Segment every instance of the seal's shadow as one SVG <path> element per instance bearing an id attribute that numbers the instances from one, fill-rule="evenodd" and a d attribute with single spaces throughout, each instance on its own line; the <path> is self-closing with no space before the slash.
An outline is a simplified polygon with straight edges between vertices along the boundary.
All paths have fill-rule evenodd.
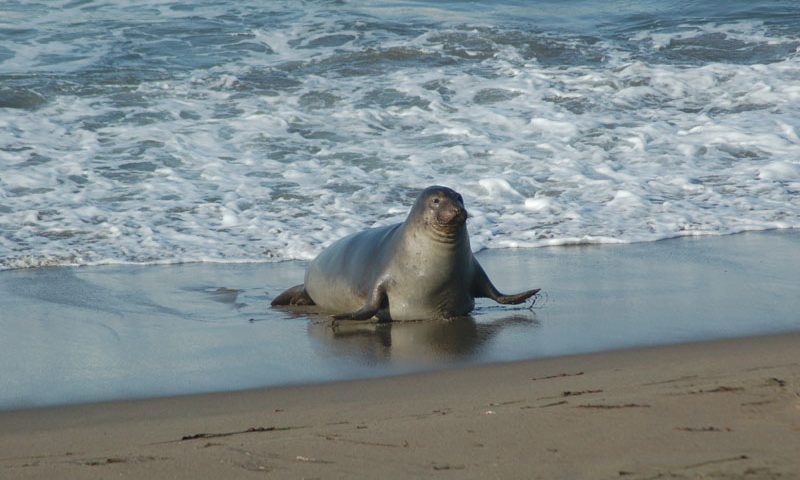
<path id="1" fill-rule="evenodd" d="M 539 325 L 533 312 L 527 311 L 494 318 L 488 321 L 477 322 L 474 316 L 459 317 L 447 320 L 436 320 L 396 322 L 358 321 L 339 321 L 334 328 L 328 320 L 310 321 L 307 333 L 333 356 L 338 357 L 356 358 L 362 363 L 379 363 L 401 361 L 417 363 L 440 363 L 444 361 L 468 360 L 478 355 L 497 333 L 508 327 L 515 326 L 535 327 Z"/>

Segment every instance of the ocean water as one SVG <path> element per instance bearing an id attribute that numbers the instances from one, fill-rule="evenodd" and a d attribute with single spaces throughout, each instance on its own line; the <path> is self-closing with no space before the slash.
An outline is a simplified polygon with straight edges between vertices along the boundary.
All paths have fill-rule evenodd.
<path id="1" fill-rule="evenodd" d="M 102 0 L 4 0 L 0 5 L 0 270 L 50 265 L 308 260 L 337 238 L 360 229 L 401 221 L 418 191 L 431 183 L 448 185 L 461 192 L 472 215 L 469 226 L 475 249 L 588 243 L 652 241 L 670 237 L 800 227 L 800 5 L 792 1 L 408 1 Z"/>

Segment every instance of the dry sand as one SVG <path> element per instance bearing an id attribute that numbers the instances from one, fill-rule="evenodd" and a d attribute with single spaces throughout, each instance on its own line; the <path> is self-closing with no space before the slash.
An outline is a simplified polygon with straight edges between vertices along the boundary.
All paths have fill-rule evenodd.
<path id="1" fill-rule="evenodd" d="M 659 478 L 800 479 L 800 334 L 690 344 L 483 366 L 381 379 L 241 392 L 0 412 L 0 478 L 413 478 L 545 478 L 654 479 Z"/>

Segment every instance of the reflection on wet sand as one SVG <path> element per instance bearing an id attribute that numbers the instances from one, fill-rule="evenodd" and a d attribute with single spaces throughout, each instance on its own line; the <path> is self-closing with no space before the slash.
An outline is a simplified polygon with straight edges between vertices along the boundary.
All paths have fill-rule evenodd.
<path id="1" fill-rule="evenodd" d="M 323 346 L 328 354 L 335 357 L 357 358 L 360 363 L 368 364 L 398 361 L 420 363 L 439 363 L 443 360 L 459 361 L 466 360 L 477 355 L 490 340 L 505 327 L 514 326 L 539 326 L 533 312 L 527 311 L 523 313 L 515 313 L 488 321 L 477 322 L 473 316 L 460 317 L 447 320 L 433 320 L 410 322 L 341 321 L 334 325 L 328 320 L 313 320 L 309 323 L 308 332 L 310 336 Z"/>

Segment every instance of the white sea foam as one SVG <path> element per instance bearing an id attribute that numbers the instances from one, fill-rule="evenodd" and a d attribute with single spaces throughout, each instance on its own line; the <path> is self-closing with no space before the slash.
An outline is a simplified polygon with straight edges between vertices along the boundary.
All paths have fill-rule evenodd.
<path id="1" fill-rule="evenodd" d="M 598 38 L 482 19 L 459 10 L 450 21 L 430 17 L 426 22 L 402 23 L 404 13 L 369 3 L 338 9 L 314 2 L 301 12 L 289 3 L 275 3 L 270 16 L 258 2 L 194 6 L 188 13 L 169 1 L 150 1 L 134 8 L 116 2 L 103 8 L 42 9 L 28 18 L 8 16 L 3 29 L 23 21 L 36 35 L 4 38 L 0 69 L 14 92 L 32 91 L 46 100 L 29 108 L 0 108 L 0 269 L 60 264 L 214 261 L 268 261 L 311 258 L 336 238 L 360 229 L 402 220 L 417 191 L 431 184 L 446 184 L 464 193 L 475 248 L 533 247 L 558 244 L 650 241 L 679 235 L 726 234 L 745 230 L 800 227 L 800 62 L 797 31 L 776 30 L 758 21 L 679 24 L 669 28 L 643 27 L 637 32 Z M 74 14 L 87 15 L 85 23 L 71 24 Z M 412 8 L 406 19 L 426 14 Z"/>

